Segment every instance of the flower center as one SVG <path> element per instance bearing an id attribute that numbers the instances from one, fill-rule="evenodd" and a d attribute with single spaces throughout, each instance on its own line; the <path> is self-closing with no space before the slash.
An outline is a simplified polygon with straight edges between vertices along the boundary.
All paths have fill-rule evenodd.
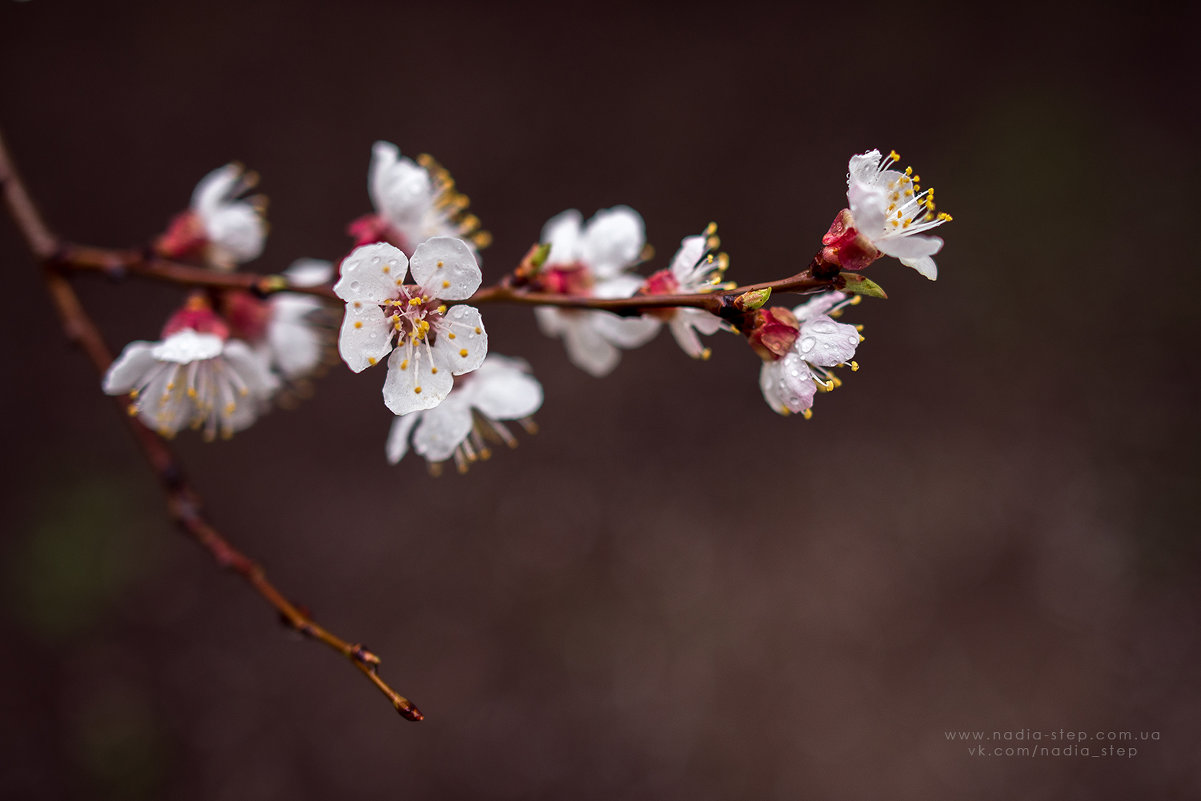
<path id="1" fill-rule="evenodd" d="M 446 305 L 421 293 L 420 288 L 400 287 L 398 299 L 385 301 L 385 307 L 392 309 L 391 320 L 398 334 L 398 346 L 410 342 L 415 345 L 423 341 L 433 345 L 447 309 Z"/>

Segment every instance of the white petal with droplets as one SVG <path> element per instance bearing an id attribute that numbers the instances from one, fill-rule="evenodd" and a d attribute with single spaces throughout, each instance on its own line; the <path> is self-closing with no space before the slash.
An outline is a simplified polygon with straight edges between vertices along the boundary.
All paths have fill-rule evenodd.
<path id="1" fill-rule="evenodd" d="M 817 389 L 810 369 L 803 359 L 794 352 L 791 352 L 777 361 L 764 363 L 761 368 L 760 379 L 761 392 L 770 407 L 778 413 L 783 414 L 787 412 L 799 413 L 812 406 L 813 399 Z"/>
<path id="2" fill-rule="evenodd" d="M 352 302 L 346 304 L 346 310 L 339 337 L 338 348 L 340 356 L 352 370 L 357 373 L 378 362 L 392 350 L 392 341 L 395 330 L 392 321 L 379 306 L 369 303 Z"/>
<path id="3" fill-rule="evenodd" d="M 408 259 L 402 251 L 388 243 L 374 243 L 357 248 L 343 260 L 340 266 L 341 277 L 333 287 L 334 293 L 343 300 L 377 304 L 398 297 L 398 289 L 407 275 Z"/>
<path id="4" fill-rule="evenodd" d="M 447 300 L 463 300 L 469 298 L 478 288 L 483 277 L 471 247 L 458 238 L 439 236 L 430 238 L 418 246 L 410 262 L 413 279 L 429 297 Z"/>
<path id="5" fill-rule="evenodd" d="M 214 334 L 202 334 L 190 329 L 184 329 L 173 334 L 154 346 L 152 353 L 156 360 L 184 364 L 194 361 L 210 359 L 220 355 L 224 346 L 222 338 Z"/>
<path id="6" fill-rule="evenodd" d="M 438 366 L 436 357 L 432 358 L 432 350 L 423 343 L 414 346 L 411 341 L 403 347 L 396 347 L 388 361 L 388 371 L 383 390 L 384 402 L 394 414 L 405 414 L 435 407 L 449 394 L 453 385 L 453 378 L 450 370 Z"/>
<path id="7" fill-rule="evenodd" d="M 451 366 L 454 375 L 460 375 L 477 369 L 483 362 L 487 353 L 488 340 L 479 311 L 471 306 L 458 305 L 450 308 L 436 326 L 435 330 L 437 335 L 433 349 Z"/>
<path id="8" fill-rule="evenodd" d="M 793 352 L 811 364 L 823 367 L 829 367 L 844 363 L 853 357 L 859 342 L 859 334 L 854 326 L 836 322 L 827 315 L 820 315 L 801 324 L 799 334 L 793 345 Z"/>

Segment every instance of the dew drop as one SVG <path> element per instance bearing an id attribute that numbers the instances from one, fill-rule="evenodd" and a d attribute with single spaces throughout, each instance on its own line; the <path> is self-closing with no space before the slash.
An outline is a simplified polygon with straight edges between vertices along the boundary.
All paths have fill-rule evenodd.
<path id="1" fill-rule="evenodd" d="M 360 282 L 356 281 L 351 281 L 350 286 L 351 290 L 357 291 L 360 287 Z"/>
<path id="2" fill-rule="evenodd" d="M 849 344 L 853 345 L 857 345 L 859 341 L 857 337 L 849 337 L 848 340 Z"/>
<path id="3" fill-rule="evenodd" d="M 800 344 L 801 350 L 804 353 L 808 353 L 814 348 L 816 341 L 814 337 L 807 336 L 803 338 Z"/>
<path id="4" fill-rule="evenodd" d="M 371 260 L 372 265 L 376 265 L 380 264 L 381 260 L 382 259 L 378 256 L 374 256 Z"/>

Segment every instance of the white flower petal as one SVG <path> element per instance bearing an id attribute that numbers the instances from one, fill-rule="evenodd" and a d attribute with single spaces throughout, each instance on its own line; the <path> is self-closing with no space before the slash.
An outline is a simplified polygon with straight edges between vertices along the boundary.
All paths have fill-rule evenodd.
<path id="1" fill-rule="evenodd" d="M 846 294 L 835 291 L 818 294 L 805 303 L 794 308 L 793 313 L 800 322 L 816 318 L 829 312 L 832 308 L 847 298 Z"/>
<path id="2" fill-rule="evenodd" d="M 580 312 L 578 317 L 569 318 L 563 328 L 563 339 L 570 360 L 577 366 L 596 377 L 603 377 L 612 371 L 620 361 L 620 351 L 597 331 L 590 318 L 598 312 Z"/>
<path id="3" fill-rule="evenodd" d="M 596 311 L 591 313 L 592 326 L 608 341 L 623 348 L 634 348 L 642 346 L 654 338 L 660 327 L 660 323 L 657 319 L 642 317 L 621 317 L 604 311 Z"/>
<path id="4" fill-rule="evenodd" d="M 437 335 L 433 349 L 452 369 L 454 375 L 460 375 L 477 369 L 482 364 L 487 353 L 488 341 L 487 334 L 483 327 L 481 315 L 477 309 L 471 306 L 459 305 L 450 308 L 434 329 Z"/>
<path id="5" fill-rule="evenodd" d="M 706 249 L 706 237 L 701 235 L 695 235 L 683 238 L 680 247 L 674 256 L 670 266 L 671 274 L 683 286 L 690 284 L 694 272 Z"/>
<path id="6" fill-rule="evenodd" d="M 435 236 L 417 246 L 410 263 L 413 279 L 422 289 L 423 293 L 435 298 L 447 300 L 463 300 L 469 298 L 478 288 L 483 277 L 473 252 L 465 242 L 453 237 Z"/>
<path id="7" fill-rule="evenodd" d="M 341 328 L 338 345 L 339 354 L 353 372 L 360 372 L 378 362 L 392 350 L 392 341 L 395 331 L 393 323 L 378 305 L 355 302 L 347 303 L 345 315 Z"/>
<path id="8" fill-rule="evenodd" d="M 593 288 L 593 293 L 595 297 L 607 299 L 632 297 L 642 286 L 644 281 L 641 276 L 630 274 L 618 274 L 598 281 Z"/>
<path id="9" fill-rule="evenodd" d="M 155 360 L 185 364 L 191 362 L 214 358 L 222 353 L 224 342 L 221 337 L 214 334 L 202 334 L 190 329 L 184 329 L 173 334 L 154 346 L 152 352 Z"/>
<path id="10" fill-rule="evenodd" d="M 882 156 L 879 150 L 873 149 L 863 154 L 852 156 L 848 166 L 848 184 L 855 182 L 870 184 L 874 183 Z"/>
<path id="11" fill-rule="evenodd" d="M 237 164 L 227 164 L 208 173 L 197 185 L 192 195 L 191 208 L 204 217 L 211 215 L 222 205 L 227 202 L 235 190 L 242 172 Z"/>
<path id="12" fill-rule="evenodd" d="M 221 357 L 228 369 L 235 373 L 251 398 L 261 401 L 271 396 L 279 388 L 279 381 L 271 372 L 267 365 L 243 342 L 238 340 L 228 340 Z"/>
<path id="13" fill-rule="evenodd" d="M 290 267 L 283 271 L 283 275 L 288 279 L 290 285 L 300 287 L 309 287 L 323 284 L 331 280 L 334 274 L 334 269 L 331 262 L 317 259 L 304 258 L 294 261 Z"/>
<path id="14" fill-rule="evenodd" d="M 377 142 L 373 147 L 372 163 L 369 172 L 369 193 L 377 211 L 393 224 L 402 227 L 419 224 L 433 203 L 433 191 L 428 171 L 406 157 L 400 157 L 398 147 L 386 142 Z"/>
<path id="15" fill-rule="evenodd" d="M 589 221 L 580 244 L 580 259 L 594 271 L 598 278 L 604 279 L 617 274 L 637 261 L 645 245 L 645 227 L 642 219 L 631 207 L 619 206 L 606 210 L 600 210 Z"/>
<path id="16" fill-rule="evenodd" d="M 471 405 L 478 409 L 486 416 L 495 420 L 519 419 L 530 416 L 539 409 L 543 401 L 543 391 L 539 382 L 523 368 L 523 362 L 492 354 L 476 373 L 472 375 L 463 390 Z"/>
<path id="17" fill-rule="evenodd" d="M 388 371 L 383 390 L 384 402 L 394 414 L 405 414 L 435 407 L 447 397 L 453 385 L 452 373 L 444 364 L 440 366 L 438 356 L 424 343 L 414 346 L 410 339 L 403 348 L 399 347 L 394 350 L 388 362 Z"/>
<path id="18" fill-rule="evenodd" d="M 346 301 L 356 301 L 379 304 L 386 300 L 398 297 L 398 287 L 404 283 L 409 260 L 402 251 L 388 243 L 375 243 L 358 247 L 342 261 L 340 268 L 341 276 L 333 288 L 336 295 Z"/>
<path id="19" fill-rule="evenodd" d="M 937 268 L 933 259 L 927 256 L 926 257 L 910 258 L 900 258 L 901 263 L 918 271 L 922 275 L 930 280 L 937 280 Z"/>
<path id="20" fill-rule="evenodd" d="M 398 463 L 407 452 L 409 435 L 413 427 L 420 419 L 424 413 L 419 411 L 410 414 L 394 417 L 386 443 L 386 452 L 387 460 L 392 464 Z"/>
<path id="21" fill-rule="evenodd" d="M 844 363 L 852 358 L 859 343 L 859 334 L 854 326 L 836 322 L 827 315 L 820 315 L 815 318 L 802 323 L 792 351 L 811 364 L 824 367 L 829 367 Z"/>
<path id="22" fill-rule="evenodd" d="M 149 372 L 159 364 L 152 353 L 156 343 L 142 341 L 128 343 L 118 358 L 110 365 L 103 379 L 103 387 L 105 394 L 118 395 L 127 393 L 140 385 Z"/>
<path id="23" fill-rule="evenodd" d="M 431 462 L 444 461 L 452 456 L 455 450 L 469 435 L 473 426 L 473 418 L 469 404 L 452 393 L 446 400 L 436 407 L 421 414 L 420 424 L 413 436 L 413 447 L 416 452 Z"/>
<path id="24" fill-rule="evenodd" d="M 712 334 L 727 327 L 726 323 L 716 316 L 700 309 L 682 308 L 676 310 L 669 323 L 670 330 L 681 348 L 690 356 L 694 358 L 700 358 L 705 350 L 696 332 L 708 335 Z"/>
<path id="25" fill-rule="evenodd" d="M 539 306 L 534 309 L 535 318 L 540 330 L 545 336 L 554 337 L 561 336 L 566 327 L 569 314 L 559 309 L 545 306 Z"/>
<path id="26" fill-rule="evenodd" d="M 936 236 L 915 234 L 908 235 L 902 234 L 882 237 L 873 243 L 882 253 L 901 259 L 918 259 L 936 254 L 943 247 L 943 240 Z"/>
<path id="27" fill-rule="evenodd" d="M 687 318 L 680 315 L 678 310 L 668 324 L 671 332 L 677 343 L 686 354 L 693 358 L 700 358 L 704 351 L 704 347 L 699 337 Z"/>
<path id="28" fill-rule="evenodd" d="M 582 216 L 578 210 L 572 209 L 563 212 L 550 219 L 544 226 L 541 235 L 540 242 L 551 246 L 545 264 L 549 266 L 574 264 L 578 261 Z"/>
<path id="29" fill-rule="evenodd" d="M 323 333 L 308 321 L 309 316 L 320 310 L 321 303 L 314 298 L 288 295 L 281 295 L 272 299 L 272 318 L 267 328 L 267 343 L 271 359 L 286 378 L 295 379 L 312 372 L 321 362 Z"/>
<path id="30" fill-rule="evenodd" d="M 258 212 L 250 204 L 243 202 L 232 202 L 202 216 L 207 237 L 214 244 L 228 252 L 237 263 L 250 261 L 261 255 L 266 234 L 265 224 Z"/>
<path id="31" fill-rule="evenodd" d="M 783 414 L 788 412 L 799 413 L 811 407 L 817 389 L 810 369 L 803 359 L 793 351 L 777 361 L 764 363 L 761 368 L 760 379 L 760 389 L 769 406 L 778 413 Z"/>
<path id="32" fill-rule="evenodd" d="M 888 195 L 884 190 L 867 184 L 853 182 L 848 191 L 849 206 L 856 229 L 875 243 L 875 239 L 884 229 L 888 203 Z"/>

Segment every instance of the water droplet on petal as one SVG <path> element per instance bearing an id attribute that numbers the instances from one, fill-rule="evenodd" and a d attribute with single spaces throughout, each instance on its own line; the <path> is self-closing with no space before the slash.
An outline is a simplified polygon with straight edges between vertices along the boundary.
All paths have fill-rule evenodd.
<path id="1" fill-rule="evenodd" d="M 816 338 L 809 336 L 803 338 L 800 344 L 801 353 L 807 353 L 812 350 L 816 343 Z"/>
<path id="2" fill-rule="evenodd" d="M 350 286 L 351 290 L 357 291 L 360 287 L 360 282 L 356 281 L 351 281 Z"/>
<path id="3" fill-rule="evenodd" d="M 373 265 L 377 265 L 381 263 L 381 259 L 379 256 L 376 256 L 372 257 L 371 262 Z"/>

